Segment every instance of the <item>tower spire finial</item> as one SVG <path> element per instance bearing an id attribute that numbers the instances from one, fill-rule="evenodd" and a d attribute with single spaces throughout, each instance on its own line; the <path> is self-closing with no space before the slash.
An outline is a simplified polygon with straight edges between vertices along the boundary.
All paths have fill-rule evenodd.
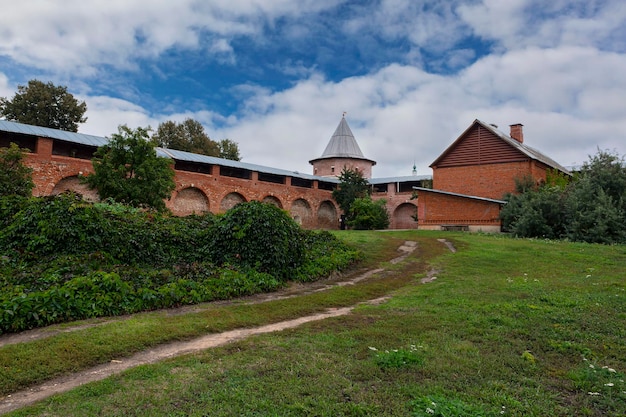
<path id="1" fill-rule="evenodd" d="M 346 111 L 343 111 L 342 117 L 345 118 L 345 117 L 347 113 Z"/>

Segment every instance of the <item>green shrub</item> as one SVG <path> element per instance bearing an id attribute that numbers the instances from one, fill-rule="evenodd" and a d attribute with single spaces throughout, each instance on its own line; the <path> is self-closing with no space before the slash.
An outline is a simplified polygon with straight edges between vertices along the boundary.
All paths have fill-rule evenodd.
<path id="1" fill-rule="evenodd" d="M 355 262 L 360 259 L 360 253 L 355 249 L 346 244 L 327 231 L 303 231 L 305 248 L 305 261 L 298 270 L 298 272 L 292 279 L 304 282 L 309 281 L 313 281 L 321 277 L 325 277 L 334 272 L 344 270 Z"/>
<path id="2" fill-rule="evenodd" d="M 348 266 L 358 258 L 358 253 L 327 232 L 304 231 L 283 211 L 274 206 L 254 202 L 240 205 L 219 218 L 209 214 L 200 216 L 175 217 L 107 202 L 89 203 L 70 193 L 55 197 L 35 198 L 6 197 L 0 200 L 0 214 L 4 214 L 4 227 L 0 228 L 0 333 L 13 332 L 56 323 L 87 318 L 116 315 L 230 298 L 277 290 L 287 279 L 312 280 Z"/>
<path id="3" fill-rule="evenodd" d="M 350 207 L 350 212 L 348 224 L 351 227 L 357 230 L 375 230 L 386 229 L 389 225 L 390 222 L 388 213 L 386 207 L 386 200 L 382 199 L 374 201 L 369 196 L 362 198 L 358 198 L 353 201 Z"/>
<path id="4" fill-rule="evenodd" d="M 0 253 L 12 257 L 17 251 L 28 260 L 39 261 L 41 257 L 88 254 L 97 252 L 104 253 L 118 263 L 152 265 L 158 266 L 199 260 L 208 255 L 195 250 L 208 240 L 208 233 L 215 217 L 210 214 L 180 218 L 172 217 L 149 211 L 135 209 L 118 204 L 93 204 L 85 202 L 76 194 L 68 193 L 53 197 L 32 198 L 25 201 L 17 199 L 1 199 L 0 204 L 0 213 L 11 219 L 0 232 Z"/>
<path id="5" fill-rule="evenodd" d="M 212 238 L 210 243 L 214 261 L 220 265 L 227 264 L 241 265 L 262 272 L 269 273 L 282 280 L 290 279 L 295 271 L 303 262 L 305 250 L 302 231 L 297 223 L 283 210 L 273 205 L 253 201 L 239 204 L 227 212 L 217 220 L 212 230 Z"/>

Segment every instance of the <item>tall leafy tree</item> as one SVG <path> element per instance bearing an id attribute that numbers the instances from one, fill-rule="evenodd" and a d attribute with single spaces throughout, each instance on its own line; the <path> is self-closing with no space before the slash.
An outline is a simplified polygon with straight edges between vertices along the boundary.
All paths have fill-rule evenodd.
<path id="1" fill-rule="evenodd" d="M 26 196 L 30 196 L 34 185 L 32 179 L 32 168 L 24 165 L 23 161 L 26 151 L 20 149 L 15 143 L 11 143 L 9 148 L 0 148 L 0 197 L 13 195 Z"/>
<path id="2" fill-rule="evenodd" d="M 188 117 L 182 124 L 172 121 L 167 121 L 160 124 L 152 138 L 158 146 L 166 148 L 184 151 L 204 155 L 217 157 L 234 160 L 240 160 L 239 150 L 237 143 L 228 139 L 224 139 L 219 142 L 213 141 L 206 133 L 201 123 Z"/>
<path id="3" fill-rule="evenodd" d="M 338 178 L 340 182 L 339 187 L 331 194 L 344 213 L 348 216 L 348 220 L 350 220 L 350 210 L 353 203 L 356 199 L 365 197 L 369 195 L 369 185 L 367 179 L 365 179 L 359 170 L 351 169 L 344 167 L 341 172 Z"/>
<path id="4" fill-rule="evenodd" d="M 9 120 L 27 124 L 69 131 L 77 132 L 79 123 L 84 123 L 87 119 L 84 115 L 87 109 L 85 101 L 80 102 L 63 86 L 55 86 L 52 82 L 45 83 L 36 79 L 29 81 L 27 86 L 19 85 L 18 90 L 12 99 L 0 98 L 0 115 Z"/>
<path id="5" fill-rule="evenodd" d="M 219 156 L 220 151 L 217 143 L 209 138 L 209 136 L 205 133 L 204 128 L 198 121 L 188 118 L 184 122 L 180 123 L 172 121 L 167 121 L 160 124 L 152 138 L 159 146 L 167 148 L 211 156 Z"/>
<path id="6" fill-rule="evenodd" d="M 218 157 L 231 160 L 240 161 L 241 157 L 237 143 L 229 139 L 223 139 L 218 142 L 219 151 L 220 153 Z"/>
<path id="7" fill-rule="evenodd" d="M 626 165 L 623 157 L 607 151 L 599 151 L 596 155 L 590 157 L 574 180 L 568 183 L 565 178 L 549 176 L 547 183 L 540 186 L 517 187 L 520 194 L 512 194 L 506 197 L 507 203 L 500 212 L 504 229 L 522 237 L 566 238 L 572 240 L 599 243 L 626 243 Z"/>
<path id="8" fill-rule="evenodd" d="M 108 144 L 99 148 L 96 152 L 92 161 L 94 169 L 94 173 L 86 177 L 86 181 L 89 186 L 97 190 L 101 198 L 105 199 L 110 198 L 115 201 L 137 207 L 150 207 L 160 211 L 166 211 L 164 199 L 169 199 L 175 187 L 174 172 L 170 160 L 157 156 L 155 143 L 149 140 L 148 130 L 143 128 L 131 129 L 124 125 L 119 127 L 117 134 L 113 134 Z"/>

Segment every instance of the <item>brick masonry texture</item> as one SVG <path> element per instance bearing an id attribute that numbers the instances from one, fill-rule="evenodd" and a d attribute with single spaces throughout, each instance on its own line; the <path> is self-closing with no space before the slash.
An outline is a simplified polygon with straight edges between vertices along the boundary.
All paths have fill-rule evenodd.
<path id="1" fill-rule="evenodd" d="M 286 177 L 285 184 L 280 184 L 259 180 L 258 172 L 252 171 L 250 180 L 220 175 L 220 166 L 214 166 L 211 174 L 175 170 L 176 187 L 166 205 L 176 215 L 185 215 L 204 212 L 222 213 L 240 202 L 255 200 L 271 203 L 287 211 L 303 227 L 311 229 L 337 229 L 339 225 L 338 220 L 341 213 L 336 203 L 332 198 L 332 191 L 318 188 L 318 181 L 313 181 L 311 189 L 291 184 L 291 177 Z M 33 169 L 33 178 L 35 185 L 33 196 L 55 195 L 68 190 L 79 192 L 88 200 L 98 201 L 98 193 L 81 183 L 80 177 L 93 172 L 91 160 L 51 154 L 54 139 L 37 137 L 35 151 L 27 155 L 26 164 Z M 417 202 L 410 200 L 410 192 L 402 195 L 377 195 L 372 198 L 386 198 L 391 220 L 390 228 L 417 228 L 417 222 L 410 216 L 417 212 Z"/>

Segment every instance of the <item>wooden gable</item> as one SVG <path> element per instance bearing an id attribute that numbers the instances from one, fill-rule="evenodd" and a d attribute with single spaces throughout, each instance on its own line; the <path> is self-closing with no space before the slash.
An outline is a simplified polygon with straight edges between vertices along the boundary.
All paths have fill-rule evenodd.
<path id="1" fill-rule="evenodd" d="M 512 146 L 477 120 L 430 165 L 434 168 L 502 163 L 525 161 L 530 158 L 519 150 Z"/>

